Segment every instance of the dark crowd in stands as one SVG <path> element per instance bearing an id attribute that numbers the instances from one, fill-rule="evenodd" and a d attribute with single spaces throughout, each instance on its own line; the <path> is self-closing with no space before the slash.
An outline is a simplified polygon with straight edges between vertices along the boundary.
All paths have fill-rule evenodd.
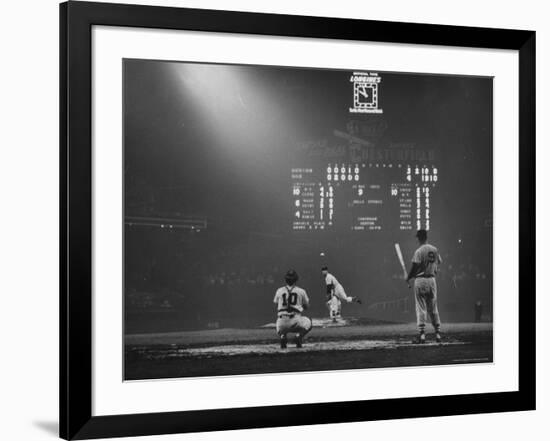
<path id="1" fill-rule="evenodd" d="M 155 229 L 136 228 L 126 233 L 136 235 L 126 250 L 126 288 L 125 305 L 126 317 L 132 329 L 140 329 L 138 322 L 146 323 L 147 319 L 173 321 L 172 327 L 185 329 L 237 325 L 244 323 L 257 326 L 273 320 L 272 298 L 276 289 L 283 284 L 283 276 L 289 265 L 280 264 L 288 250 L 285 244 L 266 244 L 256 239 L 237 238 L 239 245 L 232 243 L 224 247 L 219 246 L 219 237 L 212 242 L 204 233 L 159 231 Z M 366 265 L 362 255 L 348 256 L 353 265 L 346 265 L 339 259 L 333 259 L 330 269 L 344 286 L 349 295 L 360 296 L 363 300 L 363 305 L 343 310 L 344 314 L 393 321 L 414 321 L 414 305 L 411 291 L 407 289 L 394 252 L 389 246 L 379 258 Z M 437 279 L 441 314 L 448 321 L 492 321 L 492 266 L 480 263 L 460 245 L 442 254 L 443 260 Z M 297 248 L 292 264 L 300 274 L 299 285 L 306 289 L 313 305 L 308 313 L 315 317 L 326 316 L 324 283 L 319 271 L 322 261 L 312 253 Z M 209 247 L 213 251 L 205 254 L 204 249 Z"/>

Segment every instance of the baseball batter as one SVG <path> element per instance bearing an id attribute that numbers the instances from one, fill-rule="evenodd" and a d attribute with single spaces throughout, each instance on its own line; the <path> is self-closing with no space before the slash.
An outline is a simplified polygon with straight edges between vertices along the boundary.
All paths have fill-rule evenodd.
<path id="1" fill-rule="evenodd" d="M 341 317 L 341 309 L 342 301 L 349 303 L 356 302 L 360 304 L 361 300 L 356 297 L 351 297 L 347 295 L 342 285 L 338 281 L 335 276 L 328 272 L 328 266 L 322 266 L 321 271 L 324 278 L 326 286 L 327 304 L 330 316 L 333 322 L 337 322 Z"/>
<path id="2" fill-rule="evenodd" d="M 443 262 L 436 246 L 427 243 L 427 230 L 417 230 L 416 237 L 420 246 L 413 255 L 411 268 L 406 281 L 410 284 L 410 280 L 414 279 L 414 289 L 417 323 L 419 335 L 414 343 L 425 343 L 425 327 L 428 316 L 434 328 L 437 343 L 441 341 L 440 328 L 441 324 L 437 304 L 437 287 L 435 278 L 438 270 L 438 266 Z"/>
<path id="3" fill-rule="evenodd" d="M 302 315 L 303 311 L 309 307 L 309 299 L 305 290 L 295 285 L 299 278 L 297 272 L 291 269 L 286 272 L 285 279 L 286 285 L 277 290 L 273 301 L 277 306 L 277 314 L 276 331 L 280 338 L 280 345 L 283 350 L 287 347 L 287 333 L 294 333 L 296 337 L 295 341 L 297 348 L 301 348 L 303 343 L 303 337 L 312 329 L 312 319 Z"/>

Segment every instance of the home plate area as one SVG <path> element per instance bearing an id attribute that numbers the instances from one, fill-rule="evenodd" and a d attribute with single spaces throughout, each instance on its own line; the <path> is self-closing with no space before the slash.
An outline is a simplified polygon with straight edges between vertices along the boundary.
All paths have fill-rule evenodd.
<path id="1" fill-rule="evenodd" d="M 410 337 L 394 338 L 364 338 L 365 334 L 377 330 L 384 330 L 394 333 L 403 327 L 398 325 L 379 325 L 367 327 L 361 325 L 360 321 L 355 319 L 341 319 L 335 322 L 328 319 L 314 319 L 312 332 L 305 338 L 303 347 L 299 349 L 294 346 L 293 334 L 288 334 L 288 340 L 289 344 L 287 349 L 280 349 L 277 339 L 267 342 L 253 342 L 242 344 L 233 344 L 215 345 L 207 347 L 179 348 L 172 350 L 170 357 L 203 356 L 207 357 L 221 355 L 230 356 L 234 355 L 263 354 L 283 354 L 295 351 L 304 352 L 343 351 L 361 351 L 379 349 L 394 349 L 405 346 L 420 346 L 424 347 L 431 346 L 462 345 L 468 342 L 451 338 L 439 343 L 428 341 L 421 345 L 415 345 Z M 275 330 L 275 323 L 267 323 L 260 328 Z M 337 330 L 336 335 L 331 335 L 337 328 L 345 328 Z M 340 335 L 345 338 L 336 338 Z"/>
<path id="2" fill-rule="evenodd" d="M 255 344 L 225 345 L 201 348 L 176 349 L 169 356 L 174 357 L 222 355 L 230 356 L 234 355 L 255 354 L 263 354 L 290 353 L 294 351 L 306 352 L 327 351 L 347 351 L 362 350 L 385 349 L 394 349 L 405 346 L 420 346 L 424 347 L 431 346 L 462 345 L 468 343 L 463 341 L 448 341 L 440 343 L 428 342 L 422 345 L 416 345 L 412 343 L 410 339 L 406 340 L 372 340 L 368 339 L 352 341 L 347 340 L 325 341 L 327 342 L 306 340 L 303 347 L 298 349 L 293 346 L 293 340 L 289 337 L 289 345 L 287 349 L 280 349 L 276 342 Z"/>
<path id="3" fill-rule="evenodd" d="M 273 322 L 254 328 L 230 328 L 127 335 L 125 339 L 125 380 L 186 377 L 326 370 L 436 365 L 492 362 L 492 323 L 460 323 L 444 324 L 442 343 L 436 343 L 431 329 L 427 329 L 427 341 L 423 344 L 412 343 L 416 333 L 415 323 L 375 323 L 352 319 L 336 323 L 320 319 L 313 322 L 314 327 L 306 337 L 302 348 L 295 348 L 294 335 L 288 334 L 288 349 L 281 349 Z"/>

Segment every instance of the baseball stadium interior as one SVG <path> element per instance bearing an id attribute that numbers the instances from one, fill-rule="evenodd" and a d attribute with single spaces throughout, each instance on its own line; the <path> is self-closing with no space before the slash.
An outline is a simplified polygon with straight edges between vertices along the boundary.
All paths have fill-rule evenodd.
<path id="1" fill-rule="evenodd" d="M 327 317 L 326 288 L 320 270 L 325 264 L 350 294 L 363 302 L 343 307 L 342 317 L 368 325 L 412 323 L 414 333 L 415 304 L 393 246 L 399 243 L 408 269 L 416 247 L 415 230 L 428 229 L 428 241 L 437 247 L 442 259 L 437 276 L 439 310 L 443 323 L 492 323 L 493 294 L 492 279 L 492 78 L 261 66 L 225 65 L 124 59 L 124 262 L 125 268 L 124 303 L 127 350 L 132 336 L 239 329 L 257 329 L 275 322 L 274 292 L 283 285 L 286 270 L 295 268 L 311 302 L 307 315 L 320 320 Z M 145 377 L 172 376 L 162 373 L 148 373 Z"/>

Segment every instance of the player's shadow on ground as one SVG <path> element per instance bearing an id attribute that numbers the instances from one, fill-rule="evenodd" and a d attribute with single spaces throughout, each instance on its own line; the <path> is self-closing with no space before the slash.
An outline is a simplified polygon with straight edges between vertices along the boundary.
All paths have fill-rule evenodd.
<path id="1" fill-rule="evenodd" d="M 58 436 L 59 430 L 59 425 L 57 421 L 34 421 L 33 424 L 37 427 L 43 430 L 43 431 L 53 435 Z"/>

